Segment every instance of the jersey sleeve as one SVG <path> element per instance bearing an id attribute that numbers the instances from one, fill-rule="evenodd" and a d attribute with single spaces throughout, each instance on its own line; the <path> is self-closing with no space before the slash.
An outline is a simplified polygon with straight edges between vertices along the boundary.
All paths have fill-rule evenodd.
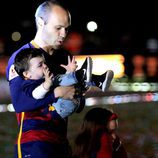
<path id="1" fill-rule="evenodd" d="M 34 110 L 38 108 L 43 108 L 47 106 L 49 105 L 47 104 L 52 104 L 52 103 L 57 101 L 57 97 L 56 99 L 53 93 L 47 94 L 47 96 L 45 98 L 41 99 L 38 100 L 33 98 L 34 97 L 31 97 L 25 93 L 22 89 L 23 82 L 24 80 L 18 76 L 18 77 L 15 78 L 9 82 L 11 96 L 14 108 L 17 113 L 22 112 L 30 111 Z"/>

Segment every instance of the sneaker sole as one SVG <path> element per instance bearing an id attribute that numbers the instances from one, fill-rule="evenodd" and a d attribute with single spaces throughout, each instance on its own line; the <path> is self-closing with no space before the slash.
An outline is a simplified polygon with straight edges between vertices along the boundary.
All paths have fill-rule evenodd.
<path id="1" fill-rule="evenodd" d="M 93 62 L 92 64 L 92 58 L 90 57 L 87 58 L 87 64 L 88 62 L 87 66 L 86 77 L 86 82 L 91 82 L 92 74 L 92 66 Z"/>
<path id="2" fill-rule="evenodd" d="M 102 90 L 103 92 L 107 91 L 110 86 L 112 80 L 114 75 L 113 71 L 109 70 L 109 72 L 108 70 L 104 81 L 102 86 Z"/>

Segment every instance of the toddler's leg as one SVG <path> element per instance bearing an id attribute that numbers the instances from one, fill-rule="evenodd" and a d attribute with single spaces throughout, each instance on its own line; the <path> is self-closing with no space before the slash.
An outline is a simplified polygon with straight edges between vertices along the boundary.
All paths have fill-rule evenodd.
<path id="1" fill-rule="evenodd" d="M 59 85 L 63 86 L 67 86 L 71 85 L 76 84 L 76 90 L 78 93 L 75 98 L 75 102 L 73 102 L 69 100 L 60 99 L 54 104 L 53 105 L 60 116 L 64 118 L 70 115 L 75 111 L 77 113 L 81 112 L 84 108 L 85 104 L 85 98 L 82 93 L 84 93 L 85 92 L 87 88 L 86 83 L 90 82 L 91 81 L 92 71 L 92 59 L 89 57 L 88 56 L 80 69 L 74 72 L 68 74 L 60 75 L 59 75 L 54 78 L 54 82 L 55 86 Z"/>
<path id="2" fill-rule="evenodd" d="M 69 86 L 77 83 L 78 82 L 75 76 L 75 74 L 76 73 L 72 72 L 71 73 L 60 75 L 55 76 L 54 79 L 53 84 L 55 84 L 55 86 L 60 86 L 58 85 L 63 86 Z"/>
<path id="3" fill-rule="evenodd" d="M 57 102 L 55 103 L 53 103 L 53 105 L 55 108 L 58 114 L 63 118 L 65 118 L 69 116 L 76 110 L 77 106 L 77 104 L 75 104 L 72 100 L 68 100 L 60 98 L 59 98 Z"/>

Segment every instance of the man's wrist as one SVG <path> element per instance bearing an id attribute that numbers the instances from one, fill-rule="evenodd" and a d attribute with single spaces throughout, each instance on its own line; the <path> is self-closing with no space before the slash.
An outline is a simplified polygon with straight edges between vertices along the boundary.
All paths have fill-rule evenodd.
<path id="1" fill-rule="evenodd" d="M 57 98 L 61 97 L 62 96 L 60 90 L 59 86 L 58 88 L 57 86 L 54 90 L 54 97 Z"/>

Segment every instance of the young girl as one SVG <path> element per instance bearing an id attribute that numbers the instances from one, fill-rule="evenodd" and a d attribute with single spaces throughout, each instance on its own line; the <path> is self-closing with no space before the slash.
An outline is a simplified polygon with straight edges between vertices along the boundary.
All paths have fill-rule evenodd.
<path id="1" fill-rule="evenodd" d="M 94 108 L 87 112 L 87 113 L 84 118 L 81 129 L 80 133 L 76 136 L 75 143 L 73 153 L 73 158 L 127 158 L 127 154 L 125 150 L 121 141 L 116 133 L 116 130 L 118 126 L 118 124 L 117 120 L 118 116 L 110 111 L 106 109 L 102 108 Z"/>

